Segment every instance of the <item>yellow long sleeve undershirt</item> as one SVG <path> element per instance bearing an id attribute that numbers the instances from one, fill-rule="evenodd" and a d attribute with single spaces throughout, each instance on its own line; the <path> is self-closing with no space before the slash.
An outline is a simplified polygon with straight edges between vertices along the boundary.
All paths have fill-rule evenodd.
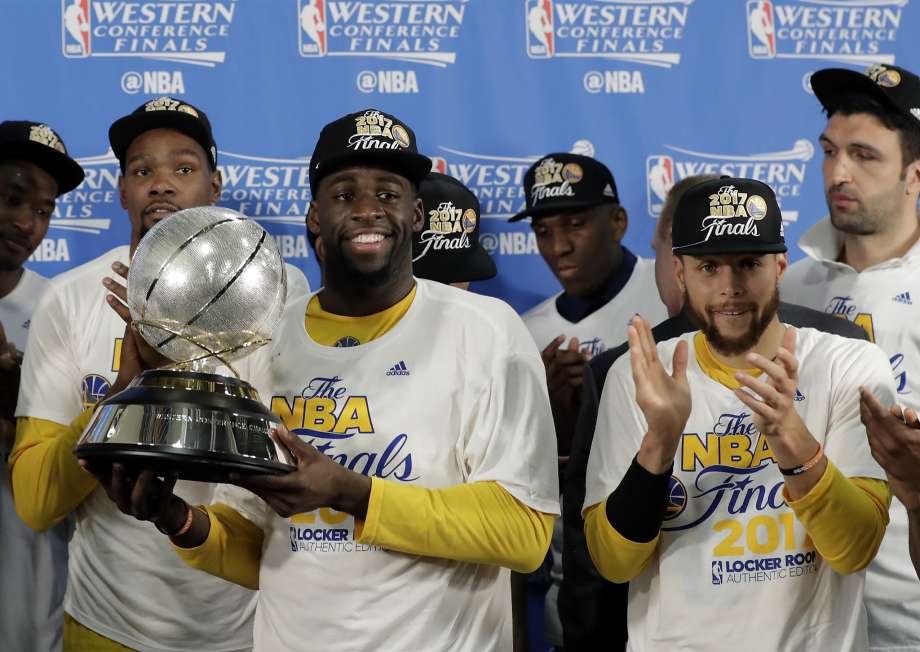
<path id="1" fill-rule="evenodd" d="M 20 417 L 17 421 L 16 441 L 8 462 L 11 476 L 11 484 L 16 512 L 27 526 L 38 531 L 48 530 L 62 520 L 80 504 L 99 484 L 94 477 L 82 469 L 73 453 L 73 448 L 92 416 L 93 409 L 86 409 L 68 425 L 36 418 Z"/>
<path id="2" fill-rule="evenodd" d="M 405 553 L 475 563 L 499 565 L 521 572 L 530 572 L 539 567 L 548 549 L 555 516 L 532 509 L 517 500 L 496 482 L 479 482 L 438 489 L 431 489 L 373 478 L 367 520 L 356 523 L 357 542 Z M 211 523 L 207 541 L 195 548 L 175 547 L 180 557 L 193 567 L 253 589 L 257 589 L 264 533 L 261 529 L 232 508 L 221 503 L 207 507 Z"/>
<path id="3" fill-rule="evenodd" d="M 832 569 L 841 574 L 848 574 L 864 569 L 876 555 L 888 522 L 888 507 L 891 497 L 886 481 L 867 478 L 847 478 L 829 461 L 824 474 L 806 495 L 795 501 L 790 500 L 784 489 L 784 497 L 800 522 L 804 525 L 816 548 Z M 589 552 L 599 572 L 610 581 L 622 583 L 632 580 L 642 572 L 652 557 L 660 539 L 660 534 L 650 542 L 633 542 L 622 536 L 610 523 L 606 515 L 606 501 L 587 510 L 585 518 L 585 530 Z"/>

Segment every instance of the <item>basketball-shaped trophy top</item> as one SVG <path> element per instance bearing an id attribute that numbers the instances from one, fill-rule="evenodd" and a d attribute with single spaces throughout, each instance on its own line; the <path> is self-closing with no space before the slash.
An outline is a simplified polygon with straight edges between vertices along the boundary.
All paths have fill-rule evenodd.
<path id="1" fill-rule="evenodd" d="M 223 207 L 207 206 L 182 210 L 156 224 L 141 240 L 131 262 L 127 287 L 128 305 L 137 330 L 148 343 L 169 359 L 182 363 L 220 350 L 223 361 L 238 358 L 249 352 L 247 344 L 270 337 L 280 318 L 286 295 L 286 275 L 283 260 L 274 240 L 258 223 L 235 211 Z"/>

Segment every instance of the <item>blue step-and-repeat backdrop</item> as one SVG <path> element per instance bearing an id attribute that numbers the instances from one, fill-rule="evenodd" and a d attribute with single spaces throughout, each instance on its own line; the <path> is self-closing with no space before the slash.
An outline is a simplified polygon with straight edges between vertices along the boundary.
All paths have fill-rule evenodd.
<path id="1" fill-rule="evenodd" d="M 128 220 L 117 199 L 118 167 L 107 145 L 109 123 L 150 98 L 169 93 L 204 108 L 214 124 L 224 185 L 221 203 L 259 220 L 278 241 L 288 261 L 304 269 L 315 288 L 319 274 L 306 240 L 303 219 L 309 201 L 308 158 L 322 124 L 350 111 L 373 106 L 399 115 L 416 130 L 421 148 L 435 160 L 436 168 L 463 180 L 480 198 L 484 212 L 483 242 L 498 262 L 499 277 L 474 288 L 503 298 L 522 311 L 559 288 L 539 256 L 529 225 L 505 222 L 524 204 L 521 182 L 526 167 L 543 153 L 561 150 L 590 154 L 611 166 L 630 219 L 626 245 L 648 257 L 653 224 L 669 185 L 686 175 L 712 172 L 755 177 L 772 184 L 780 199 L 791 243 L 825 213 L 818 138 L 825 121 L 809 86 L 810 73 L 825 66 L 862 68 L 874 63 L 894 63 L 920 71 L 920 0 L 205 0 L 0 0 L 0 64 L 3 70 L 0 118 L 44 120 L 54 126 L 87 170 L 86 182 L 60 199 L 47 238 L 28 265 L 50 277 L 128 241 Z"/>

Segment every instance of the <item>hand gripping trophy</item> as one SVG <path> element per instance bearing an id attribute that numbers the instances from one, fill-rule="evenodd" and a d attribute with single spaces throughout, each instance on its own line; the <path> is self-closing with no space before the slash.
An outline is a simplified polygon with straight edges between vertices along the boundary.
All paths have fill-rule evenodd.
<path id="1" fill-rule="evenodd" d="M 155 225 L 140 242 L 131 263 L 127 287 L 128 305 L 136 332 L 173 364 L 140 373 L 125 390 L 103 401 L 78 442 L 74 453 L 81 459 L 150 466 L 183 479 L 220 482 L 231 472 L 284 473 L 294 469 L 289 452 L 276 444 L 267 433 L 280 421 L 261 403 L 255 389 L 241 378 L 231 363 L 267 343 L 281 316 L 286 296 L 286 274 L 282 258 L 273 239 L 257 223 L 230 209 L 210 206 L 182 210 Z M 233 376 L 217 373 L 225 367 Z"/>

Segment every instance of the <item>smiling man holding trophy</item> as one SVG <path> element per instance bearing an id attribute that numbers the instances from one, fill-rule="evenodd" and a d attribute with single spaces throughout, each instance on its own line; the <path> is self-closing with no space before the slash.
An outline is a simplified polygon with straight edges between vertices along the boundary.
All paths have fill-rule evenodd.
<path id="1" fill-rule="evenodd" d="M 272 439 L 296 458 L 296 470 L 282 475 L 233 473 L 211 504 L 192 506 L 148 468 L 135 479 L 122 475 L 102 479 L 123 511 L 157 522 L 189 565 L 260 592 L 253 637 L 255 650 L 333 649 L 348 652 L 378 649 L 474 652 L 511 649 L 510 569 L 528 573 L 543 561 L 558 508 L 552 424 L 542 362 L 519 317 L 504 303 L 412 276 L 411 240 L 423 220 L 417 185 L 430 170 L 430 160 L 418 153 L 414 133 L 394 116 L 370 109 L 344 116 L 323 128 L 311 160 L 312 201 L 306 223 L 324 242 L 324 289 L 287 305 L 271 345 L 253 354 L 251 379 L 283 423 L 271 431 Z"/>

